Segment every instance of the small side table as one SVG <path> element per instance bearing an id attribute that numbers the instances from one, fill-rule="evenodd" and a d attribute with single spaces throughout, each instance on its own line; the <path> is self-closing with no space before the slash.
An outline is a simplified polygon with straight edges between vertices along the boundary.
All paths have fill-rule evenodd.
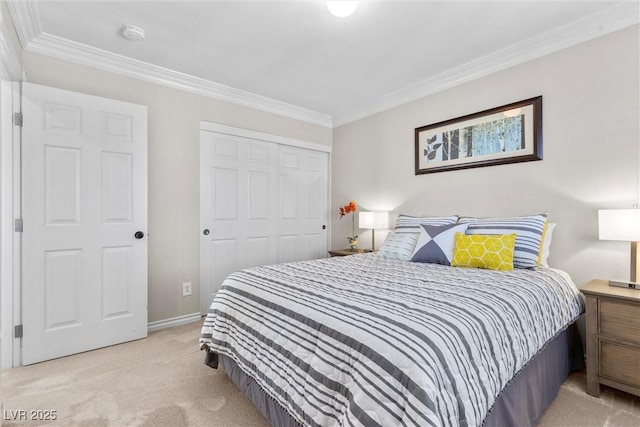
<path id="1" fill-rule="evenodd" d="M 328 252 L 331 257 L 336 257 L 347 256 L 356 254 L 369 253 L 373 251 L 370 249 L 361 249 L 355 250 L 355 251 L 348 248 L 346 249 L 330 250 Z"/>
<path id="2" fill-rule="evenodd" d="M 586 311 L 587 393 L 599 398 L 601 384 L 616 388 L 635 395 L 640 396 L 640 290 L 622 288 L 609 286 L 608 281 L 602 280 L 593 280 L 580 289 L 586 298 Z"/>

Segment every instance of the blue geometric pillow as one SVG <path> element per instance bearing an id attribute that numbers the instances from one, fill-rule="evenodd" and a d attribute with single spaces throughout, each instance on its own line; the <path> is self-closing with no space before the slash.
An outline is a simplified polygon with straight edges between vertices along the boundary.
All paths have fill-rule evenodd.
<path id="1" fill-rule="evenodd" d="M 458 232 L 465 233 L 469 225 L 467 224 L 451 224 L 439 226 L 427 225 L 423 224 L 421 227 L 421 232 L 410 260 L 416 262 L 441 264 L 444 265 L 451 265 L 451 261 L 453 257 L 455 242 L 455 234 Z"/>

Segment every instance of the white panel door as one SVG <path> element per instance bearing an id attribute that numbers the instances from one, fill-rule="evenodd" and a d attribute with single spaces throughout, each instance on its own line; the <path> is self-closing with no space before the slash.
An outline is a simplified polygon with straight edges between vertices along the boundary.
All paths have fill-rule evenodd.
<path id="1" fill-rule="evenodd" d="M 276 145 L 269 142 L 201 130 L 200 147 L 201 240 L 201 312 L 206 313 L 213 297 L 226 277 L 234 271 L 254 266 L 270 264 L 277 262 L 276 249 L 277 182 L 275 165 Z"/>
<path id="2" fill-rule="evenodd" d="M 201 245 L 200 263 L 201 279 L 201 313 L 206 314 L 213 297 L 226 277 L 234 271 L 254 266 L 327 257 L 328 153 L 274 142 L 203 130 L 200 136 L 200 159 Z"/>
<path id="3" fill-rule="evenodd" d="M 278 218 L 278 262 L 282 263 L 326 257 L 327 251 L 327 239 L 326 226 L 328 221 L 327 200 L 328 178 L 328 153 L 284 145 L 278 145 L 278 180 L 280 195 Z"/>
<path id="4" fill-rule="evenodd" d="M 24 119 L 22 151 L 23 211 L 22 262 L 23 364 L 28 364 L 141 338 L 147 336 L 147 107 L 26 83 L 23 87 L 23 113 Z"/>

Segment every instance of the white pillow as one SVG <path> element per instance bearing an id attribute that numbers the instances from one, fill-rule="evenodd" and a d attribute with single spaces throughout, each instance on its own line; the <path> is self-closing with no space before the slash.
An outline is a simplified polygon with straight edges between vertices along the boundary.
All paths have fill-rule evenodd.
<path id="1" fill-rule="evenodd" d="M 553 232 L 557 224 L 555 223 L 548 223 L 546 232 L 545 233 L 542 248 L 541 260 L 540 265 L 544 267 L 549 267 L 547 260 L 550 254 L 550 247 L 552 242 Z"/>
<path id="2" fill-rule="evenodd" d="M 404 260 L 406 261 L 411 259 L 413 251 L 419 236 L 417 233 L 406 233 L 390 232 L 387 237 L 381 248 L 378 251 L 379 255 L 386 258 Z"/>

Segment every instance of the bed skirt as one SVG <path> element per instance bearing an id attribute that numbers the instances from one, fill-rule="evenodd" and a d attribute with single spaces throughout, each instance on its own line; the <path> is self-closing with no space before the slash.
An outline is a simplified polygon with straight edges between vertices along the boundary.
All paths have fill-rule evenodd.
<path id="1" fill-rule="evenodd" d="M 253 403 L 273 427 L 302 427 L 281 405 L 263 391 L 262 389 L 252 377 L 248 375 L 236 364 L 234 360 L 226 356 L 208 352 L 207 351 L 204 363 L 213 368 L 217 368 L 219 364 L 221 365 L 227 375 L 235 384 Z"/>
<path id="2" fill-rule="evenodd" d="M 575 322 L 551 340 L 505 387 L 490 410 L 482 425 L 488 427 L 517 426 L 521 427 L 536 426 L 546 410 L 555 398 L 561 385 L 566 379 L 569 372 L 584 369 L 583 347 Z M 205 364 L 214 368 L 221 364 L 227 375 L 246 396 L 250 399 L 272 426 L 285 427 L 293 427 L 302 426 L 280 404 L 266 394 L 253 378 L 248 375 L 229 357 L 207 352 L 205 358 Z"/>

